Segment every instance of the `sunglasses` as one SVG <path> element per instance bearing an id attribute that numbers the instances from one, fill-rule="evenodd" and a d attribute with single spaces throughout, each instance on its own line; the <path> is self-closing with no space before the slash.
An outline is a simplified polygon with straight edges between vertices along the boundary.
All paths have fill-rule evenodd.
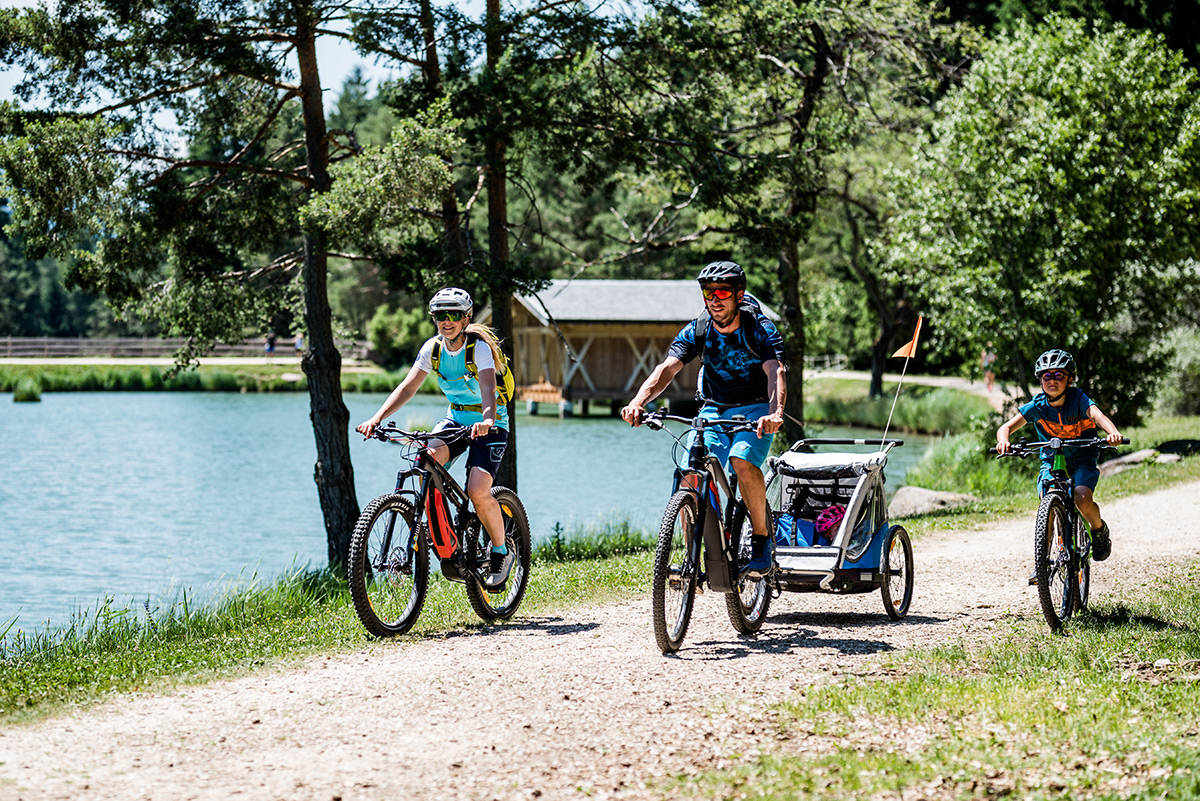
<path id="1" fill-rule="evenodd" d="M 1068 374 L 1064 371 L 1047 371 L 1042 374 L 1040 378 L 1041 382 L 1052 381 L 1061 381 L 1067 378 Z"/>
<path id="2" fill-rule="evenodd" d="M 731 298 L 734 294 L 734 290 L 729 288 L 702 288 L 703 297 L 707 300 L 717 299 L 724 300 Z"/>
<path id="3" fill-rule="evenodd" d="M 437 322 L 448 321 L 453 321 L 455 322 L 463 320 L 466 316 L 466 312 L 456 311 L 444 311 L 442 312 L 435 312 L 432 316 Z"/>

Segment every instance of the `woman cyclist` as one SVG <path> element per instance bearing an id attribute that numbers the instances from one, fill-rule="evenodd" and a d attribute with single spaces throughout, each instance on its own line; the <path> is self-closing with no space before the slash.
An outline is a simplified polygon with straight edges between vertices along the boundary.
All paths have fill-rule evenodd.
<path id="1" fill-rule="evenodd" d="M 466 491 L 492 543 L 488 582 L 492 588 L 501 586 L 507 579 L 514 561 L 514 554 L 506 548 L 502 513 L 491 493 L 494 477 L 503 457 L 508 438 L 508 408 L 496 401 L 496 364 L 505 365 L 495 333 L 485 326 L 470 322 L 473 304 L 470 294 L 463 289 L 452 287 L 438 291 L 429 302 L 429 309 L 439 333 L 425 342 L 408 374 L 373 416 L 355 429 L 369 438 L 385 418 L 395 413 L 413 397 L 429 373 L 436 372 L 438 385 L 450 402 L 446 417 L 433 428 L 435 432 L 451 426 L 471 426 L 471 439 L 447 444 L 439 440 L 429 441 L 436 459 L 442 464 L 468 450 Z M 473 350 L 475 379 L 467 362 L 468 350 Z M 476 347 L 467 349 L 469 339 L 475 339 Z"/>

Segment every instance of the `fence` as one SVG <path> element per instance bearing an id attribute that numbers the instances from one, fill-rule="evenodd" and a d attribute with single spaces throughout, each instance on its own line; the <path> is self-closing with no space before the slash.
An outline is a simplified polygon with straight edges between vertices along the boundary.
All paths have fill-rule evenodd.
<path id="1" fill-rule="evenodd" d="M 182 338 L 110 338 L 0 337 L 0 358 L 134 357 L 151 357 L 170 358 L 186 341 Z M 234 344 L 217 344 L 208 355 L 222 357 L 260 357 L 266 355 L 264 339 L 256 339 Z M 338 340 L 336 344 L 343 357 L 355 359 L 366 359 L 368 342 L 353 340 Z M 275 355 L 279 356 L 294 352 L 293 340 L 281 339 L 276 342 Z"/>
<path id="2" fill-rule="evenodd" d="M 833 371 L 846 369 L 848 362 L 847 357 L 843 355 L 821 355 L 817 356 L 805 356 L 805 371 L 810 372 Z"/>

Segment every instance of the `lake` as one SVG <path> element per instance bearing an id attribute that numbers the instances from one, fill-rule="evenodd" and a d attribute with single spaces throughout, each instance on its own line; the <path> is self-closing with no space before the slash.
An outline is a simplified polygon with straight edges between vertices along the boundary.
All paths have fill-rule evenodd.
<path id="1" fill-rule="evenodd" d="M 327 551 L 313 475 L 315 456 L 307 394 L 147 393 L 43 393 L 41 403 L 12 403 L 11 394 L 0 394 L 0 633 L 16 618 L 14 630 L 68 624 L 73 610 L 90 607 L 109 594 L 121 605 L 169 604 L 183 591 L 203 599 L 231 582 L 273 578 L 293 566 L 322 566 Z M 519 490 L 529 515 L 534 542 L 544 541 L 559 523 L 565 531 L 627 519 L 636 527 L 656 531 L 671 484 L 673 439 L 665 433 L 631 428 L 618 419 L 597 416 L 569 418 L 518 415 Z M 350 435 L 359 505 L 393 488 L 400 461 L 398 448 Z M 404 428 L 427 427 L 441 418 L 446 402 L 435 396 L 418 396 L 393 418 Z M 906 446 L 894 450 L 886 469 L 889 492 L 902 485 L 905 471 L 921 457 L 930 438 L 905 436 Z M 354 425 L 370 416 L 386 397 L 381 394 L 346 395 Z M 828 428 L 819 433 L 829 436 L 870 436 L 869 432 Z M 453 473 L 461 479 L 461 461 Z"/>

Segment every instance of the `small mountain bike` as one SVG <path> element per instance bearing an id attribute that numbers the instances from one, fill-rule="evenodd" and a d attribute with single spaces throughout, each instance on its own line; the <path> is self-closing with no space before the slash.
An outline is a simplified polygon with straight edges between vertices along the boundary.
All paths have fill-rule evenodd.
<path id="1" fill-rule="evenodd" d="M 696 592 L 705 584 L 713 591 L 724 593 L 730 621 L 739 633 L 748 634 L 759 631 L 769 608 L 771 592 L 768 582 L 740 577 L 740 568 L 750 561 L 752 528 L 745 504 L 737 493 L 737 474 L 726 475 L 718 458 L 705 447 L 704 432 L 711 428 L 726 434 L 755 430 L 757 423 L 741 417 L 710 420 L 677 416 L 656 410 L 642 420 L 651 430 L 665 430 L 676 439 L 677 447 L 684 448 L 685 431 L 677 436 L 663 425 L 666 420 L 687 423 L 694 434 L 686 468 L 675 468 L 673 491 L 663 516 L 655 556 L 652 584 L 652 612 L 656 643 L 663 653 L 677 652 L 687 632 Z M 774 519 L 768 508 L 768 521 Z"/>
<path id="2" fill-rule="evenodd" d="M 349 550 L 348 579 L 354 607 L 364 627 L 375 636 L 388 637 L 405 633 L 416 621 L 424 603 L 429 577 L 431 548 L 437 556 L 443 577 L 464 584 L 471 607 L 484 621 L 509 618 L 515 613 L 525 594 L 530 568 L 530 536 L 526 513 L 518 496 L 509 488 L 497 486 L 491 490 L 503 514 L 506 547 L 516 555 L 509 578 L 501 586 L 488 586 L 490 540 L 465 492 L 437 460 L 428 444 L 432 439 L 450 443 L 469 437 L 471 427 L 451 427 L 435 432 L 409 432 L 390 424 L 375 429 L 374 438 L 408 445 L 404 458 L 414 466 L 398 473 L 395 491 L 373 499 L 362 512 L 352 535 Z"/>
<path id="3" fill-rule="evenodd" d="M 1097 445 L 1103 448 L 1113 448 L 1104 439 L 1094 438 L 1064 439 L 1052 438 L 1045 442 L 1013 443 L 1009 455 L 1024 459 L 1045 449 L 1053 451 L 1051 476 L 1040 502 L 1035 528 L 1034 547 L 1035 569 L 1040 606 L 1052 632 L 1058 632 L 1074 612 L 1086 609 L 1089 597 L 1092 544 L 1090 527 L 1076 508 L 1073 497 L 1074 483 L 1067 469 L 1065 447 Z M 1123 444 L 1128 444 L 1128 438 L 1122 438 Z M 994 446 L 988 452 L 996 453 Z"/>

